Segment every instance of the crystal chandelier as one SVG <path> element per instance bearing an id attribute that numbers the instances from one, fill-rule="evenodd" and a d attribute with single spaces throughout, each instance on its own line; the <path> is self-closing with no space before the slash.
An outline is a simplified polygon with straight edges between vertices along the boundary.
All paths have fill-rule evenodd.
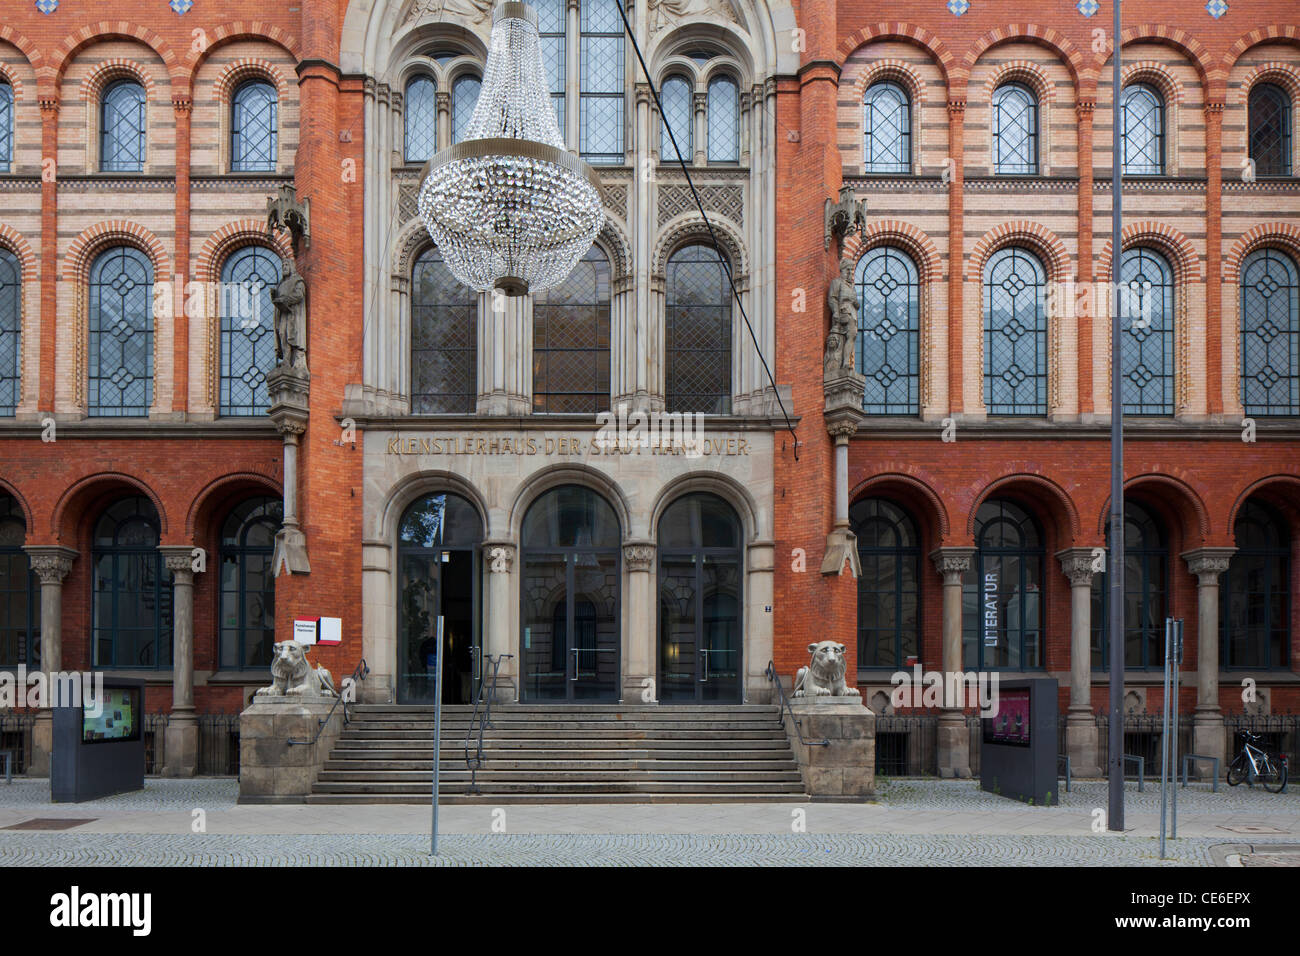
<path id="1" fill-rule="evenodd" d="M 438 152 L 427 164 L 418 199 L 419 213 L 450 271 L 463 283 L 481 292 L 496 288 L 511 296 L 549 288 L 564 280 L 592 244 L 604 221 L 600 182 L 592 167 L 565 149 L 542 68 L 536 11 L 524 2 L 501 2 L 494 8 L 491 41 L 481 92 L 463 141 Z"/>

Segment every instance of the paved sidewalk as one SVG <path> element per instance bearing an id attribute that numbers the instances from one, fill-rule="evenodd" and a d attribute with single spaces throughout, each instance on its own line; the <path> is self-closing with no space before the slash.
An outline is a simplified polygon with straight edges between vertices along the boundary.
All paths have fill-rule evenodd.
<path id="1" fill-rule="evenodd" d="M 1105 782 L 1078 782 L 1058 807 L 1030 807 L 982 792 L 973 781 L 889 780 L 870 804 L 826 804 L 447 806 L 439 811 L 444 838 L 440 864 L 665 865 L 694 864 L 1097 865 L 1158 865 L 1159 790 L 1152 786 L 1140 795 L 1133 784 L 1126 793 L 1126 833 L 1094 830 L 1106 804 Z M 0 865 L 247 865 L 428 864 L 429 806 L 239 806 L 234 779 L 149 780 L 144 791 L 75 805 L 49 803 L 47 782 L 19 780 L 0 788 Z M 1170 843 L 1171 865 L 1292 865 L 1300 838 L 1300 794 L 1223 787 L 1217 795 L 1205 784 L 1179 791 L 1179 840 Z M 6 830 L 32 821 L 89 820 L 63 830 Z"/>

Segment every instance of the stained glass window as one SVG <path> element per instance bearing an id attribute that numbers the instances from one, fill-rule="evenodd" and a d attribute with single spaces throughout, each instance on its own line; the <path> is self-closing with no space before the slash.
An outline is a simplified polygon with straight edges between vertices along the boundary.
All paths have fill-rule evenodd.
<path id="1" fill-rule="evenodd" d="M 1038 129 L 1037 103 L 1033 92 L 1024 85 L 1012 83 L 1003 85 L 995 91 L 992 104 L 994 173 L 998 174 L 1031 175 L 1037 173 Z"/>
<path id="2" fill-rule="evenodd" d="M 690 81 L 679 75 L 674 75 L 665 80 L 660 90 L 660 99 L 664 113 L 662 120 L 660 155 L 663 162 L 678 163 L 678 157 L 673 145 L 674 137 L 682 159 L 688 164 L 692 163 L 693 153 L 692 91 Z M 671 125 L 672 137 L 668 134 Z"/>
<path id="3" fill-rule="evenodd" d="M 731 295 L 722 261 L 713 247 L 696 244 L 679 249 L 669 258 L 666 268 L 665 340 L 666 344 L 665 401 L 668 412 L 694 412 L 728 414 L 731 408 L 731 342 L 732 326 Z"/>
<path id="4" fill-rule="evenodd" d="M 453 88 L 451 107 L 452 117 L 453 143 L 462 141 L 477 102 L 481 88 L 481 81 L 477 76 L 465 75 L 456 79 Z"/>
<path id="5" fill-rule="evenodd" d="M 1009 247 L 996 251 L 984 269 L 984 397 L 988 415 L 1044 415 L 1047 411 L 1047 321 L 1045 303 L 1045 271 L 1037 257 L 1024 249 Z"/>
<path id="6" fill-rule="evenodd" d="M 1261 83 L 1252 88 L 1249 98 L 1249 156 L 1254 161 L 1256 176 L 1290 176 L 1292 171 L 1292 154 L 1291 125 L 1292 105 L 1289 97 L 1277 84 Z"/>
<path id="7" fill-rule="evenodd" d="M 910 104 L 906 93 L 898 84 L 891 82 L 880 82 L 869 87 L 864 97 L 863 114 L 864 149 L 864 172 L 906 174 L 911 172 L 911 155 Z"/>
<path id="8" fill-rule="evenodd" d="M 1157 252 L 1145 247 L 1124 251 L 1120 276 L 1119 302 L 1123 336 L 1121 353 L 1123 384 L 1123 413 L 1133 415 L 1172 415 L 1174 411 L 1174 333 L 1175 315 L 1173 274 L 1167 260 Z"/>
<path id="9" fill-rule="evenodd" d="M 274 307 L 269 296 L 282 279 L 281 262 L 277 255 L 262 246 L 247 246 L 232 254 L 223 266 L 221 294 L 220 414 L 226 416 L 250 416 L 266 412 L 270 405 L 265 378 L 275 365 Z"/>
<path id="10" fill-rule="evenodd" d="M 579 149 L 582 158 L 592 163 L 618 164 L 624 161 L 624 108 L 625 86 L 624 27 L 615 0 L 584 0 L 581 7 L 579 83 L 580 92 Z"/>
<path id="11" fill-rule="evenodd" d="M 120 80 L 106 87 L 101 100 L 100 152 L 100 167 L 102 172 L 142 172 L 144 168 L 146 133 L 146 100 L 144 88 L 137 82 L 130 80 Z"/>
<path id="12" fill-rule="evenodd" d="M 22 318 L 21 313 L 21 274 L 20 263 L 12 253 L 0 248 L 0 416 L 13 416 L 20 397 L 21 337 Z"/>
<path id="13" fill-rule="evenodd" d="M 919 415 L 919 340 L 920 290 L 917 268 L 909 257 L 895 248 L 879 247 L 870 251 L 859 260 L 856 271 L 856 284 L 860 305 L 856 366 L 866 380 L 863 407 L 868 414 L 897 415 Z"/>
<path id="14" fill-rule="evenodd" d="M 593 413 L 608 410 L 610 405 L 610 327 L 611 277 L 609 264 L 603 252 L 594 245 L 565 281 L 550 289 L 536 293 L 534 298 L 533 411 L 541 413 Z"/>
<path id="15" fill-rule="evenodd" d="M 1160 175 L 1164 172 L 1165 138 L 1164 103 L 1158 91 L 1149 84 L 1137 83 L 1124 88 L 1122 98 L 1123 175 Z"/>
<path id="16" fill-rule="evenodd" d="M 739 91 L 736 82 L 728 76 L 716 76 L 709 82 L 707 95 L 708 125 L 708 162 L 713 163 L 739 163 L 740 120 L 739 115 Z"/>
<path id="17" fill-rule="evenodd" d="M 436 102 L 436 85 L 432 77 L 425 75 L 417 75 L 408 81 L 404 97 L 405 139 L 404 157 L 407 163 L 423 163 L 433 156 L 436 150 L 437 109 Z"/>
<path id="18" fill-rule="evenodd" d="M 0 82 L 0 172 L 10 172 L 13 158 L 14 104 L 13 89 L 8 83 Z"/>
<path id="19" fill-rule="evenodd" d="M 1262 249 L 1246 257 L 1241 273 L 1241 376 L 1242 404 L 1246 415 L 1300 415 L 1300 291 L 1296 265 L 1289 257 L 1273 249 Z"/>
<path id="20" fill-rule="evenodd" d="M 275 172 L 277 160 L 278 116 L 277 92 L 272 84 L 261 80 L 244 83 L 236 90 L 232 103 L 231 169 L 235 172 Z"/>
<path id="21" fill-rule="evenodd" d="M 454 279 L 436 248 L 429 248 L 417 259 L 412 272 L 411 293 L 412 322 L 411 343 L 412 411 L 418 414 L 474 413 L 476 405 L 477 294 Z"/>
<path id="22" fill-rule="evenodd" d="M 118 247 L 104 252 L 95 261 L 90 272 L 88 342 L 88 413 L 93 416 L 146 416 L 152 400 L 153 346 L 153 268 L 149 258 L 133 247 Z"/>
<path id="23" fill-rule="evenodd" d="M 533 5 L 538 15 L 539 38 L 543 64 L 557 117 L 557 124 L 563 138 L 565 129 L 566 61 L 566 0 L 537 0 Z"/>

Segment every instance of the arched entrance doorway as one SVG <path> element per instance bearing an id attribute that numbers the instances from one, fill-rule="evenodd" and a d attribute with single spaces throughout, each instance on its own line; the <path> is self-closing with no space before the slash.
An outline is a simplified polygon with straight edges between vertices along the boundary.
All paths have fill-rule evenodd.
<path id="1" fill-rule="evenodd" d="M 739 703 L 742 698 L 742 659 L 741 594 L 742 568 L 740 523 L 733 509 L 719 497 L 705 493 L 691 493 L 676 500 L 665 511 L 658 525 L 658 578 L 659 612 L 658 672 L 659 699 L 664 703 Z"/>
<path id="2" fill-rule="evenodd" d="M 522 567 L 521 649 L 522 698 L 531 701 L 601 701 L 618 699 L 620 664 L 620 527 L 613 509 L 599 494 L 583 486 L 567 485 L 549 490 L 531 505 L 524 518 L 521 539 Z"/>
<path id="3" fill-rule="evenodd" d="M 433 493 L 417 500 L 405 511 L 398 531 L 398 595 L 397 702 L 405 704 L 433 704 L 438 666 L 442 666 L 443 704 L 465 704 L 473 702 L 479 676 L 475 658 L 480 648 L 480 562 L 478 558 L 482 536 L 482 523 L 476 508 L 464 498 L 448 493 Z M 443 618 L 443 640 L 440 654 L 437 639 L 438 618 Z"/>

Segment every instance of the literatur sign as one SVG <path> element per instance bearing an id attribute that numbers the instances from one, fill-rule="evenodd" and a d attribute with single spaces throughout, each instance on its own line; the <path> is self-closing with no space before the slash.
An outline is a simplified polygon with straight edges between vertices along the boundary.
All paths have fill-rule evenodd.
<path id="1" fill-rule="evenodd" d="M 750 456 L 750 441 L 744 438 L 732 437 L 725 438 L 703 437 L 691 444 L 667 440 L 655 443 L 631 440 L 620 442 L 579 434 L 567 436 L 479 436 L 393 437 L 388 440 L 386 453 L 398 455 L 495 455 L 522 456 L 545 455 L 576 456 L 661 455 L 710 456 Z"/>

